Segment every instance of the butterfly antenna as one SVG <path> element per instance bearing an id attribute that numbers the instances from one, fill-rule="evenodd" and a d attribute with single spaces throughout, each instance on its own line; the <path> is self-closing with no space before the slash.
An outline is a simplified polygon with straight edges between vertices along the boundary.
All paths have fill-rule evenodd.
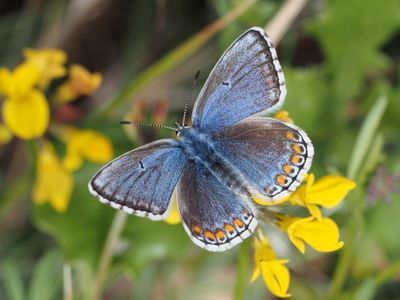
<path id="1" fill-rule="evenodd" d="M 124 121 L 120 121 L 120 124 L 130 124 L 138 126 L 149 127 L 163 128 L 168 129 L 175 131 L 178 129 L 172 127 L 161 124 L 144 123 L 142 122 L 127 121 L 123 120 Z"/>
<path id="2" fill-rule="evenodd" d="M 200 70 L 198 70 L 195 75 L 190 92 L 187 99 L 185 103 L 183 117 L 182 121 L 182 125 L 185 125 L 186 123 L 186 115 L 188 107 L 189 104 L 193 95 L 195 85 L 197 84 L 197 80 L 198 80 L 200 74 Z"/>

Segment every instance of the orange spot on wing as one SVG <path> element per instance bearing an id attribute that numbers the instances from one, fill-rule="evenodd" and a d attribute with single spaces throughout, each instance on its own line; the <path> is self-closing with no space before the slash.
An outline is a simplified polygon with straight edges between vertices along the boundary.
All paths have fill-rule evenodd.
<path id="1" fill-rule="evenodd" d="M 216 236 L 218 240 L 223 240 L 225 238 L 225 234 L 222 230 L 218 230 L 220 231 L 217 231 Z"/>
<path id="2" fill-rule="evenodd" d="M 287 131 L 286 134 L 287 139 L 292 140 L 294 139 L 294 135 L 293 132 L 289 131 Z"/>
<path id="3" fill-rule="evenodd" d="M 225 231 L 231 233 L 235 230 L 234 226 L 230 224 L 225 224 L 224 227 Z"/>
<path id="4" fill-rule="evenodd" d="M 208 230 L 204 231 L 204 236 L 208 239 L 214 241 L 215 241 L 216 238 L 215 237 L 214 233 Z"/>
<path id="5" fill-rule="evenodd" d="M 199 236 L 201 233 L 201 227 L 198 225 L 193 225 L 192 228 L 192 232 L 197 235 Z"/>
<path id="6" fill-rule="evenodd" d="M 302 152 L 302 146 L 299 144 L 292 144 L 292 150 L 297 154 L 303 153 Z"/>
<path id="7" fill-rule="evenodd" d="M 278 175 L 277 177 L 276 175 L 276 180 L 279 185 L 282 186 L 285 184 L 286 176 L 284 175 Z"/>
<path id="8" fill-rule="evenodd" d="M 296 164 L 298 164 L 300 162 L 301 158 L 301 156 L 297 155 L 295 155 L 291 157 L 291 163 Z"/>
<path id="9" fill-rule="evenodd" d="M 285 164 L 283 167 L 284 172 L 290 175 L 292 172 L 292 166 L 288 164 Z"/>
<path id="10" fill-rule="evenodd" d="M 239 227 L 243 227 L 244 225 L 244 224 L 241 220 L 236 218 L 235 220 L 234 218 L 234 224 Z"/>

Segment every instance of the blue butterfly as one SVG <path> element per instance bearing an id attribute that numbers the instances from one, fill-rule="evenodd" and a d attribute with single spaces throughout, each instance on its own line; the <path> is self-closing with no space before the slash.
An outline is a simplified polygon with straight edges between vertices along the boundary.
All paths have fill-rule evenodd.
<path id="1" fill-rule="evenodd" d="M 161 139 L 135 149 L 113 160 L 99 171 L 89 183 L 89 190 L 103 202 L 131 214 L 157 220 L 166 219 L 172 206 L 173 193 L 176 192 L 179 210 L 184 228 L 195 244 L 209 251 L 222 251 L 234 247 L 252 234 L 256 227 L 258 209 L 251 196 L 256 196 L 271 202 L 286 196 L 297 188 L 311 165 L 314 149 L 306 133 L 296 126 L 275 119 L 253 116 L 262 112 L 271 112 L 281 106 L 286 95 L 285 79 L 276 52 L 269 38 L 261 28 L 253 27 L 241 35 L 225 52 L 215 66 L 196 100 L 192 115 L 192 127 L 177 123 L 177 140 Z"/>

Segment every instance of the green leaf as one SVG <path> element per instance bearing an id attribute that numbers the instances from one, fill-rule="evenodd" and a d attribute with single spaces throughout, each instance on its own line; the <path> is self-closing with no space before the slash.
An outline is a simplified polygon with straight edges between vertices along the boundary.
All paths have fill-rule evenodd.
<path id="1" fill-rule="evenodd" d="M 394 257 L 398 257 L 400 247 L 400 243 L 398 231 L 398 220 L 400 213 L 400 195 L 393 194 L 392 200 L 390 204 L 387 204 L 381 201 L 369 212 L 366 223 L 367 227 L 365 231 L 368 232 L 369 236 L 374 239 L 377 244 L 384 249 L 386 253 L 390 256 Z"/>
<path id="2" fill-rule="evenodd" d="M 347 174 L 349 178 L 354 179 L 358 176 L 359 171 L 373 142 L 375 135 L 377 129 L 385 111 L 387 103 L 387 100 L 385 96 L 380 96 L 367 116 L 363 124 L 354 146 L 349 165 Z"/>
<path id="3" fill-rule="evenodd" d="M 98 170 L 99 166 L 87 165 L 74 175 L 75 183 L 74 189 L 68 209 L 65 213 L 58 213 L 51 208 L 48 204 L 34 207 L 34 215 L 37 226 L 42 230 L 51 235 L 56 239 L 62 250 L 63 255 L 67 260 L 72 261 L 82 259 L 86 260 L 93 268 L 96 264 L 108 232 L 115 210 L 98 202 L 97 199 L 90 194 L 87 188 L 87 184 L 89 180 Z"/>
<path id="4" fill-rule="evenodd" d="M 4 284 L 6 294 L 10 300 L 22 300 L 26 299 L 24 289 L 22 277 L 20 272 L 14 260 L 9 259 L 2 262 L 0 272 L 1 278 Z"/>
<path id="5" fill-rule="evenodd" d="M 309 23 L 309 30 L 320 40 L 328 62 L 329 67 L 334 75 L 334 87 L 339 98 L 348 98 L 354 96 L 358 91 L 367 72 L 376 71 L 388 65 L 388 59 L 380 52 L 380 48 L 384 43 L 400 26 L 400 2 L 397 0 L 386 0 L 383 4 L 381 0 L 369 0 L 368 2 L 361 0 L 335 1 L 328 1 L 328 8 L 324 14 L 319 18 Z"/>
<path id="6" fill-rule="evenodd" d="M 323 71 L 319 68 L 309 69 L 294 69 L 283 67 L 284 71 L 287 89 L 287 95 L 283 109 L 288 111 L 295 124 L 299 125 L 303 129 L 307 132 L 312 132 L 316 134 L 317 130 L 321 130 L 326 122 L 323 122 L 329 114 L 324 114 L 325 102 L 330 101 L 329 92 Z M 318 127 L 314 126 L 318 123 Z"/>
<path id="7" fill-rule="evenodd" d="M 156 222 L 142 218 L 133 217 L 129 218 L 125 229 L 122 235 L 122 240 L 126 242 L 128 247 L 118 259 L 117 263 L 123 267 L 127 267 L 126 270 L 130 272 L 132 276 L 136 277 L 142 273 L 148 265 L 163 259 L 180 261 L 190 256 L 190 251 L 192 244 L 181 224 L 171 225 L 164 222 Z"/>
<path id="8" fill-rule="evenodd" d="M 60 294 L 60 290 L 62 281 L 62 268 L 60 256 L 58 252 L 54 250 L 46 253 L 39 261 L 35 267 L 30 285 L 29 294 L 29 300 L 47 300 L 55 299 L 58 291 Z"/>
<path id="9" fill-rule="evenodd" d="M 375 280 L 371 278 L 367 278 L 369 279 L 364 280 L 360 286 L 356 289 L 355 293 L 351 299 L 354 300 L 368 300 L 373 299 L 374 296 L 376 291 L 377 287 Z"/>

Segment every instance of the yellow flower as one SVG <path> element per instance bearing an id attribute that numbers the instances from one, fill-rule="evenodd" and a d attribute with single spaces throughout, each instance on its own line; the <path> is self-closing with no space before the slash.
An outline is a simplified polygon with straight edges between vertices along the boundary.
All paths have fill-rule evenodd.
<path id="1" fill-rule="evenodd" d="M 251 282 L 255 281 L 259 276 L 261 272 L 262 273 L 264 281 L 268 289 L 275 295 L 279 297 L 290 297 L 291 295 L 287 293 L 289 287 L 290 279 L 290 275 L 288 270 L 285 265 L 289 260 L 283 260 L 277 259 L 275 254 L 269 244 L 268 240 L 259 231 L 259 238 L 255 237 L 254 240 L 254 246 L 255 250 L 254 259 L 254 271 L 251 280 Z"/>
<path id="2" fill-rule="evenodd" d="M 301 186 L 290 196 L 288 200 L 291 204 L 304 206 L 309 210 L 310 214 L 320 220 L 321 220 L 322 216 L 318 205 L 327 208 L 332 208 L 338 205 L 345 197 L 350 190 L 354 189 L 356 185 L 353 181 L 337 175 L 329 175 L 321 177 L 320 179 L 314 182 L 314 175 L 311 174 L 305 177 L 306 185 Z"/>
<path id="3" fill-rule="evenodd" d="M 36 181 L 33 188 L 33 199 L 36 204 L 43 204 L 48 201 L 52 207 L 58 212 L 65 212 L 68 206 L 73 186 L 73 179 L 72 174 L 65 169 L 56 154 L 53 147 L 50 143 L 46 142 L 40 149 L 37 165 L 36 176 Z"/>
<path id="4" fill-rule="evenodd" d="M 16 136 L 25 139 L 32 139 L 36 137 L 42 136 L 48 125 L 49 121 L 49 106 L 42 92 L 34 88 L 39 79 L 39 72 L 35 65 L 29 63 L 25 63 L 18 66 L 12 73 L 4 68 L 0 68 L 0 93 L 7 95 L 3 107 L 3 118 L 6 125 Z"/>
<path id="5" fill-rule="evenodd" d="M 80 130 L 72 128 L 63 128 L 62 138 L 67 145 L 66 156 L 64 157 L 63 164 L 66 169 L 70 171 L 74 171 L 81 167 L 84 158 L 95 163 L 100 163 L 108 161 L 112 158 L 113 152 L 111 141 L 104 135 L 93 130 Z"/>
<path id="6" fill-rule="evenodd" d="M 169 224 L 178 224 L 180 221 L 180 215 L 178 210 L 177 199 L 176 191 L 174 191 L 172 200 L 172 207 L 170 212 L 166 219 L 164 221 L 168 223 Z"/>
<path id="7" fill-rule="evenodd" d="M 66 68 L 64 67 L 67 57 L 64 51 L 56 49 L 30 49 L 28 48 L 23 51 L 24 56 L 27 62 L 35 65 L 38 69 L 40 76 L 38 83 L 38 85 L 41 89 L 45 89 L 53 79 L 62 77 L 66 75 Z"/>
<path id="8" fill-rule="evenodd" d="M 329 252 L 338 250 L 343 246 L 343 242 L 339 241 L 339 230 L 335 222 L 328 218 L 323 218 L 319 220 L 312 216 L 306 218 L 292 217 L 278 214 L 274 214 L 277 218 L 277 225 L 284 231 L 286 231 L 291 241 L 301 253 L 305 254 L 305 243 L 309 244 L 311 247 L 320 252 Z"/>
<path id="9" fill-rule="evenodd" d="M 280 111 L 278 112 L 272 117 L 275 118 L 281 121 L 288 123 L 293 123 L 293 120 L 289 117 L 289 113 L 286 111 Z"/>
<path id="10" fill-rule="evenodd" d="M 262 195 L 257 192 L 256 192 L 251 195 L 254 202 L 260 205 L 265 206 L 272 206 L 281 204 L 285 202 L 289 199 L 290 196 L 286 196 L 280 199 L 272 200 Z"/>
<path id="11" fill-rule="evenodd" d="M 79 65 L 72 65 L 69 70 L 69 76 L 68 80 L 61 85 L 58 89 L 56 93 L 55 98 L 59 103 L 66 103 L 71 101 L 81 96 L 87 96 L 91 94 L 97 90 L 101 83 L 102 77 L 100 73 L 91 73 L 83 67 Z"/>
<path id="12" fill-rule="evenodd" d="M 0 124 L 0 145 L 3 145 L 7 143 L 11 140 L 12 137 L 12 133 L 11 132 L 7 127 L 2 124 Z"/>

